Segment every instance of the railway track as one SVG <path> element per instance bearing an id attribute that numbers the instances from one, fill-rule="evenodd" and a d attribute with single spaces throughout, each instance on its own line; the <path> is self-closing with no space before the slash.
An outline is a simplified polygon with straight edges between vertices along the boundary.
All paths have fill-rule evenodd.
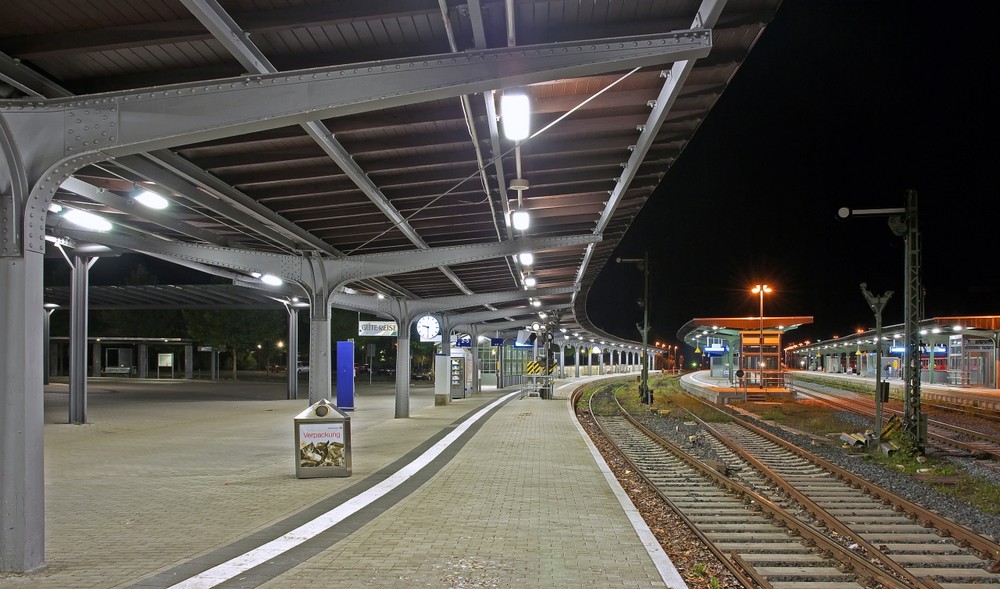
<path id="1" fill-rule="evenodd" d="M 974 456 L 987 456 L 994 461 L 1000 461 L 1000 437 L 986 432 L 974 430 L 937 419 L 928 419 L 928 440 L 940 448 L 958 448 Z M 875 414 L 875 404 L 873 400 L 864 397 L 835 395 L 796 383 L 792 389 L 798 394 L 812 398 L 836 408 L 853 412 L 873 419 Z M 902 412 L 883 405 L 883 414 L 903 416 Z"/>
<path id="2" fill-rule="evenodd" d="M 856 488 L 853 480 L 805 458 L 758 433 L 736 424 L 703 427 L 713 435 L 705 440 L 722 460 L 716 465 L 697 459 L 620 411 L 593 411 L 595 421 L 631 464 L 689 524 L 746 586 L 786 589 L 828 589 L 850 587 L 919 587 L 959 589 L 1000 586 L 1000 574 L 988 570 L 1000 554 L 1000 546 L 905 502 L 880 489 Z M 617 405 L 597 394 L 590 400 L 603 408 Z"/>

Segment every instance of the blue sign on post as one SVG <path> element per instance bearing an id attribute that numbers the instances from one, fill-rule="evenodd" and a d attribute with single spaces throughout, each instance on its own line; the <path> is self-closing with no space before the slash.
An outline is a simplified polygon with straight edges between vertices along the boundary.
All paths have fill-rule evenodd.
<path id="1" fill-rule="evenodd" d="M 337 407 L 342 410 L 353 411 L 354 407 L 355 382 L 354 375 L 354 341 L 337 341 L 336 367 Z"/>

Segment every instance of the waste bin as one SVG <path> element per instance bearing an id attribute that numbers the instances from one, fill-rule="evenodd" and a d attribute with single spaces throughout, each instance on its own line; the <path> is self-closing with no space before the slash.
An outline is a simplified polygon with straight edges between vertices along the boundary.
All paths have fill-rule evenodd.
<path id="1" fill-rule="evenodd" d="M 350 416 L 323 398 L 309 407 L 294 418 L 295 465 L 297 478 L 344 477 L 351 475 L 351 449 Z"/>

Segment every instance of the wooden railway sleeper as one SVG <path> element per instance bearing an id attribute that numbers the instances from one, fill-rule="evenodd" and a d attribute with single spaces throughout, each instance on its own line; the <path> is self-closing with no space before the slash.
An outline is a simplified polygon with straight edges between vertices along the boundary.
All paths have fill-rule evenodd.
<path id="1" fill-rule="evenodd" d="M 730 478 L 722 475 L 704 464 L 700 460 L 684 458 L 686 462 L 703 474 L 725 488 L 752 497 L 765 512 L 772 512 L 775 516 L 774 524 L 785 526 L 796 531 L 803 537 L 812 539 L 830 553 L 831 558 L 826 559 L 836 562 L 849 562 L 855 575 L 859 577 L 866 576 L 857 572 L 859 568 L 876 578 L 883 579 L 883 586 L 904 589 L 924 586 L 914 576 L 905 573 L 899 578 L 890 576 L 866 558 L 843 546 L 809 524 L 800 521 L 795 516 L 755 490 L 745 486 Z M 657 444 L 681 457 L 688 457 L 687 453 L 667 440 L 657 435 L 626 412 L 622 411 L 622 416 Z"/>
<path id="2" fill-rule="evenodd" d="M 949 529 L 953 538 L 967 542 L 969 548 L 979 553 L 986 560 L 1000 560 L 1000 543 L 976 533 L 905 499 L 896 496 L 887 490 L 872 484 L 832 463 L 802 449 L 786 443 L 783 439 L 760 427 L 741 418 L 738 422 L 744 427 L 786 448 L 790 451 L 810 461 L 850 482 L 852 486 L 878 499 L 892 503 L 894 511 L 904 512 L 913 517 L 922 517 L 934 522 L 939 531 Z"/>
<path id="3" fill-rule="evenodd" d="M 763 578 L 762 589 L 773 589 L 773 587 L 747 563 L 742 567 L 737 565 L 735 561 L 728 559 L 715 543 L 672 501 L 631 459 L 619 450 L 619 454 L 632 468 L 656 493 L 661 499 L 685 524 L 692 532 L 718 559 L 729 572 L 745 587 L 750 587 L 752 582 L 757 582 L 757 579 Z M 571 405 L 576 407 L 584 387 L 580 386 L 571 394 Z M 601 423 L 594 417 L 591 404 L 591 414 L 594 422 L 609 440 L 611 439 Z M 752 571 L 756 578 L 749 575 L 746 571 Z"/>
<path id="4" fill-rule="evenodd" d="M 904 567 L 898 563 L 840 521 L 792 485 L 771 468 L 717 428 L 699 419 L 703 428 L 756 469 L 764 474 L 767 479 L 793 496 L 794 500 L 815 518 L 819 526 L 850 539 L 867 553 L 870 558 L 880 563 L 901 579 L 916 587 L 922 586 L 921 581 Z"/>
<path id="5" fill-rule="evenodd" d="M 758 571 L 751 564 L 747 562 L 734 550 L 729 553 L 730 559 L 739 567 L 755 582 L 763 589 L 773 589 L 773 586 L 765 576 L 760 575 Z"/>

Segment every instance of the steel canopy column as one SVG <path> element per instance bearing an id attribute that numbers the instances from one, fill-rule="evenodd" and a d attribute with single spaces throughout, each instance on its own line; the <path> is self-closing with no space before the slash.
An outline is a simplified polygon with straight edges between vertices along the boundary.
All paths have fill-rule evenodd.
<path id="1" fill-rule="evenodd" d="M 450 360 L 451 355 L 450 336 L 453 327 L 447 315 L 439 317 L 441 344 L 441 354 Z M 435 405 L 444 405 L 452 403 L 450 385 L 443 399 L 435 398 Z"/>
<path id="2" fill-rule="evenodd" d="M 566 342 L 558 346 L 559 352 L 559 378 L 565 378 L 565 354 Z"/>
<path id="3" fill-rule="evenodd" d="M 314 298 L 310 308 L 310 336 L 309 405 L 313 404 L 323 399 L 330 399 L 332 383 L 331 374 L 332 367 L 331 346 L 331 329 L 329 317 L 330 313 L 329 308 L 325 301 Z"/>
<path id="4" fill-rule="evenodd" d="M 8 345 L 0 346 L 0 470 L 3 474 L 0 479 L 0 572 L 32 572 L 44 566 L 44 498 L 43 389 L 41 381 L 42 311 L 40 304 L 42 294 L 43 253 L 28 251 L 19 256 L 0 256 L 0 331 L 8 341 Z"/>
<path id="5" fill-rule="evenodd" d="M 184 349 L 184 378 L 189 380 L 193 378 L 194 355 L 193 344 L 185 344 Z"/>
<path id="6" fill-rule="evenodd" d="M 287 399 L 291 400 L 297 399 L 298 391 L 298 309 L 289 305 L 285 306 L 288 316 L 288 342 L 287 349 L 288 353 L 287 362 Z"/>
<path id="7" fill-rule="evenodd" d="M 473 324 L 470 327 L 470 332 L 472 351 L 472 382 L 473 384 L 472 393 L 477 394 L 481 393 L 481 367 L 480 352 L 479 329 L 477 325 Z"/>
<path id="8" fill-rule="evenodd" d="M 601 375 L 605 375 L 605 351 L 603 347 L 601 347 L 599 362 L 599 371 Z"/>
<path id="9" fill-rule="evenodd" d="M 576 349 L 575 375 L 578 379 L 581 375 L 581 371 L 582 349 L 581 345 L 577 345 Z"/>
<path id="10" fill-rule="evenodd" d="M 409 418 L 409 394 L 410 372 L 410 333 L 414 317 L 409 314 L 400 313 L 396 318 L 398 323 L 396 374 L 395 399 L 395 418 Z"/>
<path id="11" fill-rule="evenodd" d="M 88 302 L 89 270 L 96 261 L 96 258 L 86 258 L 74 255 L 72 263 L 70 325 L 70 370 L 68 423 L 83 424 L 87 423 L 87 376 Z M 100 356 L 98 352 L 94 368 L 99 376 L 100 366 Z"/>
<path id="12" fill-rule="evenodd" d="M 53 308 L 45 308 L 43 316 L 43 361 L 43 377 L 42 384 L 45 385 L 49 384 L 50 374 L 51 369 L 50 364 L 51 345 L 50 338 L 50 319 L 52 314 L 57 309 Z"/>

